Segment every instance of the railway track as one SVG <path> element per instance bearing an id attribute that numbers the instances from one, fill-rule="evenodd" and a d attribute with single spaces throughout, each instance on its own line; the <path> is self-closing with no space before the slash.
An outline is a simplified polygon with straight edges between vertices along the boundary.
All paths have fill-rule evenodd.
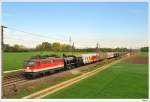
<path id="1" fill-rule="evenodd" d="M 2 83 L 3 87 L 9 87 L 10 86 L 22 84 L 26 82 L 33 81 L 33 80 L 31 80 L 24 78 L 23 74 L 22 76 L 22 71 L 15 73 L 11 73 L 8 75 L 3 77 L 3 79 Z M 86 66 L 91 66 L 96 64 L 94 63 L 94 64 L 88 65 Z M 45 77 L 40 77 L 43 78 Z M 79 66 L 78 68 L 80 68 Z M 71 70 L 73 70 L 72 68 Z M 57 74 L 56 72 L 55 74 Z M 37 79 L 33 79 L 35 80 Z"/>
<path id="2" fill-rule="evenodd" d="M 22 72 L 18 72 L 18 73 L 8 75 L 3 77 L 3 82 L 2 83 L 3 87 L 15 85 L 17 84 L 17 85 L 24 82 L 25 82 L 29 81 L 23 77 Z"/>
<path id="3" fill-rule="evenodd" d="M 5 87 L 15 85 L 21 84 L 28 81 L 29 80 L 25 80 L 19 79 L 21 80 L 14 80 L 10 82 L 4 82 L 3 85 Z"/>
<path id="4" fill-rule="evenodd" d="M 34 81 L 32 80 L 25 79 L 22 73 L 24 71 L 20 71 L 18 72 L 13 72 L 8 74 L 3 77 L 3 79 L 2 83 L 3 87 L 9 87 L 10 86 L 24 84 L 25 82 Z M 96 65 L 96 63 L 92 63 L 94 64 L 85 65 L 85 66 L 90 67 L 92 67 Z M 74 69 L 69 70 L 69 71 L 82 68 L 84 66 L 79 67 Z M 39 78 L 43 78 L 45 77 L 41 77 Z M 56 74 L 58 73 L 53 73 Z"/>
<path id="5" fill-rule="evenodd" d="M 22 71 L 18 71 L 20 72 L 13 72 L 8 74 L 4 76 L 3 75 L 3 79 L 2 83 L 3 87 L 8 87 L 9 86 L 23 84 L 23 83 L 35 80 L 37 79 L 30 80 L 25 78 L 22 73 L 24 72 Z M 94 64 L 85 65 L 85 66 L 90 67 L 94 66 L 96 63 L 92 63 Z M 84 66 L 79 67 L 74 69 L 66 70 L 69 71 L 82 68 Z M 52 74 L 56 74 L 58 73 L 54 73 Z M 45 77 L 41 77 L 39 78 L 43 78 Z M 60 73 L 62 72 L 57 72 Z M 48 74 L 47 76 L 49 76 Z"/>

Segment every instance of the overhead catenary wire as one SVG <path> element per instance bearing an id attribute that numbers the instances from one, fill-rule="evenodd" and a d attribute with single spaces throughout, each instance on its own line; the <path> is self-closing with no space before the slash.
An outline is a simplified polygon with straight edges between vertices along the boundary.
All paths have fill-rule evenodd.
<path id="1" fill-rule="evenodd" d="M 16 28 L 8 27 L 6 28 L 8 29 L 24 33 L 25 34 L 26 34 L 37 37 L 42 38 L 43 38 L 43 40 L 38 41 L 40 40 L 34 40 L 36 39 L 32 40 L 30 38 L 30 43 L 31 41 L 36 42 L 43 42 L 44 39 L 47 39 L 46 41 L 54 40 L 53 41 L 57 40 L 59 43 L 59 41 L 63 42 L 68 43 L 68 40 L 55 38 L 52 36 L 48 36 L 41 34 L 37 33 L 33 33 Z M 108 39 L 107 44 L 101 44 L 101 48 L 102 47 L 110 45 L 109 44 L 114 46 L 112 47 L 116 47 L 120 45 L 122 41 L 123 45 L 120 46 L 124 46 L 127 47 L 128 46 L 128 42 L 125 40 L 118 40 L 120 41 L 116 40 L 111 40 L 109 41 Z M 95 44 L 98 42 L 94 41 L 72 41 L 71 36 L 69 39 L 69 43 L 70 45 L 70 41 L 75 43 L 77 45 L 88 44 L 86 45 L 90 46 L 90 44 Z M 130 42 L 137 42 L 134 44 L 132 43 L 133 46 L 139 46 L 137 45 L 143 46 L 145 46 L 141 44 L 141 41 L 134 41 L 136 40 Z M 22 41 L 29 41 L 27 40 L 21 39 Z M 21 38 L 11 38 L 14 39 L 19 39 Z M 105 41 L 101 40 L 103 43 L 107 41 Z M 148 41 L 144 41 L 144 43 L 146 42 Z M 7 41 L 7 38 L 6 39 Z"/>
<path id="2" fill-rule="evenodd" d="M 8 27 L 8 29 L 13 30 L 24 33 L 30 35 L 38 37 L 42 38 L 40 37 L 50 40 L 50 39 L 53 40 L 60 40 L 58 41 L 68 42 L 67 40 L 62 39 L 58 39 L 47 36 L 40 35 L 36 33 L 32 33 L 27 31 L 21 30 L 16 28 Z M 95 43 L 93 42 L 78 42 L 81 43 Z M 72 41 L 71 36 L 69 39 L 69 44 L 70 42 L 71 41 L 72 43 L 71 39 Z M 40 42 L 38 41 L 32 41 L 35 42 Z M 14 38 L 15 39 L 19 40 L 20 39 Z M 24 40 L 23 39 L 23 41 L 24 41 Z"/>
<path id="3" fill-rule="evenodd" d="M 42 35 L 44 34 L 41 35 L 37 33 L 34 33 L 22 30 L 16 28 L 8 27 L 8 29 L 9 29 L 21 32 L 27 34 L 34 36 L 43 37 L 41 38 L 51 39 L 63 41 L 67 41 L 67 40 L 55 38 L 53 37 L 43 35 L 45 36 Z"/>
<path id="4" fill-rule="evenodd" d="M 44 38 L 48 39 L 57 40 L 61 41 L 68 42 L 68 40 L 55 38 L 52 36 L 45 36 L 44 34 L 44 37 L 42 33 L 42 35 L 37 33 L 32 33 L 27 31 L 21 30 L 16 28 L 8 27 L 8 29 L 14 30 L 25 33 L 26 34 L 35 36 Z M 93 41 L 87 41 L 89 42 L 85 41 L 75 41 L 73 42 L 79 43 L 94 43 L 95 44 L 97 42 Z M 69 38 L 69 43 L 71 43 L 72 41 L 71 35 Z M 113 40 L 112 42 L 114 42 Z"/>

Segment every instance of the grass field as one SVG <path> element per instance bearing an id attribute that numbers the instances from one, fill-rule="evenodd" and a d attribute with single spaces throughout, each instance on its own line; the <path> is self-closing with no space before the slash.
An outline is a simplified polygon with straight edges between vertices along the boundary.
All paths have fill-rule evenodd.
<path id="1" fill-rule="evenodd" d="M 144 57 L 148 57 L 148 52 L 139 52 L 138 55 Z"/>
<path id="2" fill-rule="evenodd" d="M 11 53 L 8 52 L 6 53 L 4 53 L 3 58 L 3 70 L 6 71 L 14 70 L 21 69 L 23 64 L 23 62 L 24 60 L 29 58 L 33 56 L 38 54 L 42 55 L 51 54 L 57 54 L 58 56 L 62 56 L 63 53 L 68 54 L 68 55 L 73 53 L 69 52 L 41 52 L 43 53 L 37 52 L 9 52 Z M 72 54 L 77 55 L 79 55 L 84 52 L 75 52 Z"/>
<path id="3" fill-rule="evenodd" d="M 97 98 L 104 99 L 113 99 L 111 98 L 118 99 L 126 99 L 124 98 L 131 99 L 143 99 L 148 98 L 148 64 L 123 63 L 122 62 L 117 64 L 116 64 L 105 70 L 89 78 L 83 80 L 78 83 L 73 85 L 69 87 L 59 91 L 53 94 L 49 95 L 43 98 L 67 98 L 74 99 L 79 98 L 86 99 L 90 98 L 93 99 Z M 145 54 L 140 54 L 140 56 L 145 56 Z"/>

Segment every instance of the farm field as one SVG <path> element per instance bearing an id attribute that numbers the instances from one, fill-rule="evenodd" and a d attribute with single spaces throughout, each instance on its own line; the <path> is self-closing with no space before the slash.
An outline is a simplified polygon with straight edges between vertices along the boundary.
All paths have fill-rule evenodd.
<path id="1" fill-rule="evenodd" d="M 90 99 L 88 98 L 95 99 L 119 99 L 139 99 L 143 98 L 142 99 L 148 98 L 148 58 L 146 53 L 139 53 L 139 55 L 129 58 L 119 63 L 114 65 L 107 69 L 89 78 L 83 80 L 78 83 L 73 85 L 69 87 L 59 91 L 53 94 L 49 95 L 43 98 L 50 99 L 48 98 L 54 99 L 58 98 L 57 99 L 61 98 L 66 99 L 66 98 L 73 99 L 81 99 L 79 98 L 86 99 Z"/>
<path id="2" fill-rule="evenodd" d="M 42 52 L 5 52 L 3 55 L 3 69 L 4 71 L 17 70 L 22 68 L 23 64 L 23 62 L 24 60 L 29 58 L 38 54 L 42 55 L 51 54 L 55 54 L 59 56 L 62 56 L 63 53 L 68 54 L 68 55 L 73 53 L 71 52 L 53 52 L 51 51 L 47 52 L 49 51 L 45 52 L 47 51 L 40 53 Z M 77 55 L 80 55 L 82 53 L 86 53 L 84 52 L 75 52 L 72 54 Z M 88 53 L 90 52 L 85 52 Z"/>
<path id="3" fill-rule="evenodd" d="M 148 52 L 139 52 L 138 55 L 144 57 L 148 57 Z"/>

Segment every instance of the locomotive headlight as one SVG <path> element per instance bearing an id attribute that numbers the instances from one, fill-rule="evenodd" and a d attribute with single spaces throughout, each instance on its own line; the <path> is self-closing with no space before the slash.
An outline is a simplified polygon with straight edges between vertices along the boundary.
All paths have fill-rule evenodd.
<path id="1" fill-rule="evenodd" d="M 30 68 L 30 67 L 26 67 L 28 71 Z"/>

